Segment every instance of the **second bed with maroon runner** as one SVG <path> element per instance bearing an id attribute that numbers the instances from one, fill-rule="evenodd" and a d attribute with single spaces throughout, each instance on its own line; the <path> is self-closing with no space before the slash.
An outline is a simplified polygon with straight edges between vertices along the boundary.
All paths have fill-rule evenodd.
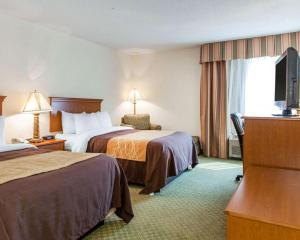
<path id="1" fill-rule="evenodd" d="M 141 155 L 146 154 L 145 159 L 141 159 L 144 161 L 138 161 L 121 158 L 116 157 L 119 163 L 123 168 L 129 183 L 141 184 L 145 186 L 141 193 L 148 194 L 154 192 L 159 192 L 161 188 L 165 186 L 171 178 L 178 175 L 190 166 L 194 167 L 197 163 L 196 151 L 191 136 L 183 132 L 173 132 L 173 133 L 165 136 L 161 136 L 157 138 L 153 138 L 145 144 L 145 140 L 141 145 L 146 145 L 146 151 L 142 151 Z M 62 122 L 62 111 L 70 113 L 92 113 L 101 111 L 101 107 L 102 99 L 71 98 L 57 97 L 50 97 L 50 102 L 53 111 L 50 114 L 50 132 L 59 132 L 63 131 Z M 125 130 L 121 131 L 116 131 L 104 134 L 97 134 L 90 138 L 83 151 L 101 153 L 107 153 L 107 145 L 110 140 L 116 137 L 125 135 L 133 134 L 137 130 Z M 134 155 L 130 149 L 124 148 L 118 150 L 125 151 L 130 151 L 130 155 Z M 116 146 L 124 140 L 115 143 Z"/>
<path id="2" fill-rule="evenodd" d="M 115 156 L 124 170 L 129 183 L 139 184 L 145 186 L 140 193 L 147 194 L 157 192 L 166 185 L 171 178 L 178 175 L 184 171 L 190 166 L 194 167 L 197 163 L 196 151 L 191 136 L 183 132 L 170 132 L 169 134 L 165 134 L 157 132 L 158 136 L 157 138 L 154 137 L 146 143 L 145 157 L 144 161 L 124 159 Z M 100 153 L 108 153 L 108 146 L 112 140 L 121 138 L 115 145 L 120 145 L 126 138 L 126 136 L 132 136 L 139 132 L 139 130 L 123 130 L 92 137 L 88 143 L 87 152 Z M 140 140 L 135 140 L 130 137 L 128 141 L 130 143 L 119 146 L 121 150 L 125 152 L 124 156 L 126 156 L 126 151 L 132 151 L 132 142 L 140 142 Z M 153 132 L 148 130 L 149 134 Z M 148 131 L 142 131 L 143 133 Z"/>

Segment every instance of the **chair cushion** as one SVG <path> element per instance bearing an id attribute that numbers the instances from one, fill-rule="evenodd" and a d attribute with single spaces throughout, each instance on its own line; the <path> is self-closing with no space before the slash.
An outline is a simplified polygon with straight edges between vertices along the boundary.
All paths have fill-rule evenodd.
<path id="1" fill-rule="evenodd" d="M 150 128 L 150 115 L 148 114 L 140 114 L 136 115 L 130 114 L 128 114 L 124 116 L 124 122 L 125 124 L 134 126 L 136 129 L 143 130 L 149 130 Z"/>

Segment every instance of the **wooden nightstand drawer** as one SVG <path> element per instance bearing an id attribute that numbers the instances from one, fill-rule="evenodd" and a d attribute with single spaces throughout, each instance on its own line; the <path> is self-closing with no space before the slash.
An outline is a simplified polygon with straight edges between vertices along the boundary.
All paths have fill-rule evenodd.
<path id="1" fill-rule="evenodd" d="M 55 140 L 46 140 L 40 143 L 34 143 L 33 145 L 41 149 L 58 150 L 64 150 L 64 142 L 66 141 L 62 140 L 58 140 L 54 139 Z"/>

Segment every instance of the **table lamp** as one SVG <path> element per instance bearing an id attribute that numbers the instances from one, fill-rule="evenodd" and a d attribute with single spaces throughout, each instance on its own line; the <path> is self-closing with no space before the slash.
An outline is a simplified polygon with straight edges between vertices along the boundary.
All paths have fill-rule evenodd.
<path id="1" fill-rule="evenodd" d="M 24 113 L 32 113 L 34 116 L 34 121 L 33 138 L 29 140 L 29 142 L 34 143 L 41 142 L 39 130 L 39 114 L 52 111 L 51 107 L 44 97 L 43 97 L 41 93 L 35 90 L 34 92 L 30 93 L 30 94 L 26 103 L 23 110 Z"/>
<path id="2" fill-rule="evenodd" d="M 131 90 L 129 94 L 128 100 L 133 103 L 134 107 L 134 115 L 136 115 L 136 104 L 138 100 L 141 100 L 141 98 L 140 94 L 136 88 L 135 88 Z"/>

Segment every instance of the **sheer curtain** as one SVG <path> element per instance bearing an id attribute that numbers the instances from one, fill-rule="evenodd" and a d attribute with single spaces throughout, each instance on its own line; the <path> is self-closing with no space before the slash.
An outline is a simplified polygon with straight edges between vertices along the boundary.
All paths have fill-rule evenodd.
<path id="1" fill-rule="evenodd" d="M 269 115 L 279 110 L 274 104 L 275 84 L 275 63 L 278 57 L 263 57 L 261 58 L 256 58 L 247 60 L 246 66 L 247 70 L 246 72 L 245 111 L 245 115 L 250 116 L 254 116 Z"/>
<path id="2" fill-rule="evenodd" d="M 263 57 L 259 58 L 255 58 L 244 60 L 232 60 L 227 62 L 227 110 L 227 126 L 228 138 L 236 135 L 235 129 L 230 119 L 230 113 L 239 112 L 244 115 L 251 116 L 269 115 L 278 112 L 279 110 L 274 104 L 275 78 L 275 62 L 278 57 Z"/>
<path id="3" fill-rule="evenodd" d="M 234 127 L 230 118 L 230 113 L 238 112 L 244 115 L 245 111 L 245 92 L 247 65 L 247 60 L 237 59 L 239 60 L 231 60 L 227 62 L 227 129 L 228 137 L 231 138 L 236 134 Z"/>

